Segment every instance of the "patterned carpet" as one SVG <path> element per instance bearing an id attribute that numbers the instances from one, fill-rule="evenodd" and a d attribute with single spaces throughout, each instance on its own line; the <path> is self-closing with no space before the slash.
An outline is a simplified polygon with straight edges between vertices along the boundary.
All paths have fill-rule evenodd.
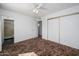
<path id="1" fill-rule="evenodd" d="M 18 54 L 20 54 L 30 52 L 34 52 L 39 56 L 79 56 L 79 50 L 73 48 L 63 45 L 53 42 L 46 40 L 38 38 L 34 38 L 36 39 L 31 39 L 19 42 L 14 44 L 6 45 L 3 46 L 3 50 L 4 51 L 0 52 L 0 55 L 9 56 L 18 56 Z"/>

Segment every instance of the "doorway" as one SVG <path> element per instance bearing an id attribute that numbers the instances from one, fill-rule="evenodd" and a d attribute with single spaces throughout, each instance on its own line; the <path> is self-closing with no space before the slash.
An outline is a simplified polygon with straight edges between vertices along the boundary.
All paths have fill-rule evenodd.
<path id="1" fill-rule="evenodd" d="M 14 20 L 4 19 L 4 38 L 3 45 L 12 44 L 14 43 Z"/>
<path id="2" fill-rule="evenodd" d="M 38 37 L 42 38 L 42 21 L 38 21 Z"/>

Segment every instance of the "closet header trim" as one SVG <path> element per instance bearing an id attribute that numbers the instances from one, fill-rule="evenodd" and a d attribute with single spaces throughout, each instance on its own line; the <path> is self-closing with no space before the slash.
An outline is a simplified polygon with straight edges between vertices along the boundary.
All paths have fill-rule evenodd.
<path id="1" fill-rule="evenodd" d="M 65 15 L 55 17 L 47 19 L 49 20 L 62 17 L 74 15 L 79 14 L 79 12 L 74 12 L 76 13 L 73 13 Z"/>

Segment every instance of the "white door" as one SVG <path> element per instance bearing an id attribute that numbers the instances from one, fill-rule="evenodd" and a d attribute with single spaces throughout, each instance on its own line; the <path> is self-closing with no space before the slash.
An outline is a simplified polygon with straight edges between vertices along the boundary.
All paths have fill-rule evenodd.
<path id="1" fill-rule="evenodd" d="M 59 18 L 61 19 L 60 24 L 60 43 L 62 44 L 66 44 L 64 45 L 70 46 L 76 48 L 78 48 L 79 50 L 79 15 L 74 15 L 70 16 L 64 17 Z"/>
<path id="2" fill-rule="evenodd" d="M 48 20 L 48 40 L 49 40 L 59 43 L 59 18 L 54 19 Z"/>
<path id="3" fill-rule="evenodd" d="M 2 17 L 0 15 L 0 51 L 2 51 Z"/>

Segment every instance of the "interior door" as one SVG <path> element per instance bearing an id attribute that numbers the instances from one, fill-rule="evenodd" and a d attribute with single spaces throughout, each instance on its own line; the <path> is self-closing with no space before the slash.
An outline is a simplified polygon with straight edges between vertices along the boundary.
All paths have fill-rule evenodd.
<path id="1" fill-rule="evenodd" d="M 54 19 L 48 20 L 48 40 L 49 40 L 59 43 L 59 19 L 58 18 Z"/>

